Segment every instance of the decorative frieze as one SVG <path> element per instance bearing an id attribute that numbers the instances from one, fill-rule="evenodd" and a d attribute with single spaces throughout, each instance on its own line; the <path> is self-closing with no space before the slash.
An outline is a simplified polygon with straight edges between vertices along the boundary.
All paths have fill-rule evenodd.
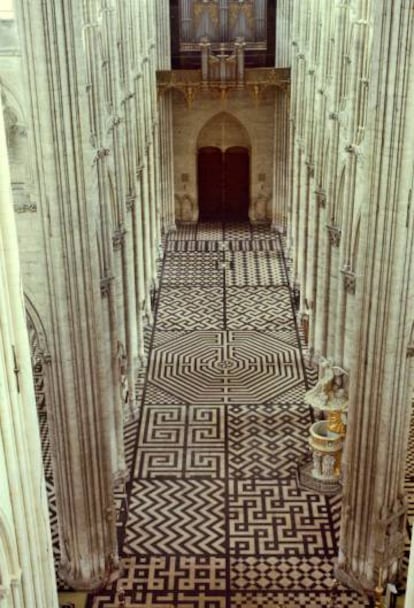
<path id="1" fill-rule="evenodd" d="M 340 228 L 334 225 L 327 225 L 326 227 L 327 229 L 329 241 L 330 242 L 332 246 L 339 247 L 341 235 L 341 231 L 342 232 Z"/>

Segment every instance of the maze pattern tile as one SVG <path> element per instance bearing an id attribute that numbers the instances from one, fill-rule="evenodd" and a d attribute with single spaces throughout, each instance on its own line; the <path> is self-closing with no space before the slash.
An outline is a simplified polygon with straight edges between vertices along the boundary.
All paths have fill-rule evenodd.
<path id="1" fill-rule="evenodd" d="M 279 257 L 277 253 L 266 251 L 255 251 L 251 252 L 230 252 L 226 254 L 226 260 L 230 266 L 225 274 L 226 285 L 243 287 L 254 286 L 276 286 L 282 284 L 285 280 L 284 273 L 279 264 Z"/>
<path id="2" fill-rule="evenodd" d="M 287 334 L 286 330 L 294 336 L 294 345 L 297 345 L 297 339 L 296 330 L 292 314 L 289 291 L 287 287 L 282 286 L 278 287 L 230 287 L 226 289 L 227 328 L 243 330 L 264 330 L 277 331 Z"/>
<path id="3" fill-rule="evenodd" d="M 254 591 L 248 592 L 236 592 L 232 594 L 231 601 L 231 608 L 326 608 L 331 605 L 337 608 L 369 608 L 370 604 L 368 599 L 353 591 L 342 589 L 337 592 L 315 592 L 311 591 L 301 592 L 258 592 Z M 335 597 L 333 604 L 330 604 Z"/>
<path id="4" fill-rule="evenodd" d="M 334 558 L 335 554 L 335 545 L 328 516 L 328 510 L 325 498 L 298 489 L 295 480 L 289 479 L 270 480 L 251 479 L 247 480 L 230 480 L 229 520 L 230 526 L 230 553 L 235 556 L 255 555 L 288 557 L 293 556 L 313 556 Z"/>
<path id="5" fill-rule="evenodd" d="M 162 296 L 159 304 L 157 318 L 157 330 L 192 330 L 215 329 L 223 329 L 223 287 L 216 286 L 211 288 L 189 287 L 163 287 L 162 292 Z"/>
<path id="6" fill-rule="evenodd" d="M 134 480 L 132 487 L 128 521 L 123 550 L 125 555 L 144 554 L 154 555 L 167 554 L 194 555 L 224 555 L 225 549 L 224 481 L 215 479 L 153 479 L 149 480 Z"/>
<path id="7" fill-rule="evenodd" d="M 188 253 L 184 254 L 178 253 L 171 253 L 166 255 L 163 284 L 166 285 L 187 285 L 192 286 L 201 285 L 208 286 L 221 285 L 223 280 L 223 272 L 220 266 L 220 255 L 212 253 Z"/>
<path id="8" fill-rule="evenodd" d="M 303 380 L 299 351 L 266 334 L 255 332 L 205 332 L 197 331 L 176 337 L 154 349 L 150 364 L 149 380 L 151 384 L 190 403 L 198 404 L 223 403 L 266 403 L 282 392 L 300 385 Z"/>
<path id="9" fill-rule="evenodd" d="M 270 478 L 291 477 L 296 474 L 298 460 L 307 453 L 308 445 L 309 428 L 311 423 L 308 408 L 303 406 L 293 408 L 287 405 L 277 406 L 268 405 L 242 406 L 233 405 L 228 408 L 227 422 L 228 426 L 229 458 L 229 475 L 234 478 Z"/>
<path id="10" fill-rule="evenodd" d="M 141 424 L 135 476 L 140 478 L 171 477 L 224 477 L 224 411 L 218 406 L 193 406 L 189 407 L 183 406 L 148 406 L 144 409 Z"/>

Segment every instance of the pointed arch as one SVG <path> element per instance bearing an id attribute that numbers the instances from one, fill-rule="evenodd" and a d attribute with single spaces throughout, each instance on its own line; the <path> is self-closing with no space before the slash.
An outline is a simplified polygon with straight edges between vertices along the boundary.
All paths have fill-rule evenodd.
<path id="1" fill-rule="evenodd" d="M 18 555 L 13 532 L 8 522 L 4 512 L 0 507 L 0 590 L 9 590 L 11 586 L 19 582 L 21 577 L 21 569 L 18 560 Z"/>
<path id="2" fill-rule="evenodd" d="M 246 128 L 238 118 L 228 112 L 223 111 L 216 114 L 208 120 L 200 130 L 197 139 L 197 149 L 211 147 L 220 149 L 223 153 L 229 148 L 236 147 L 242 147 L 251 150 L 251 139 Z"/>

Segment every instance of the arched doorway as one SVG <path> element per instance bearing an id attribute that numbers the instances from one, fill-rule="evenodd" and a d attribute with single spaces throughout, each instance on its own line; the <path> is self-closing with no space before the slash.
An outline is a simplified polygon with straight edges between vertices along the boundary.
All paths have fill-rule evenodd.
<path id="1" fill-rule="evenodd" d="M 239 146 L 227 148 L 224 152 L 219 148 L 213 147 L 200 148 L 198 152 L 198 185 L 199 219 L 203 221 L 207 220 L 236 221 L 248 221 L 250 181 L 250 172 L 249 149 Z"/>
<path id="2" fill-rule="evenodd" d="M 200 131 L 197 143 L 198 154 L 197 159 L 197 170 L 199 218 L 202 221 L 249 221 L 250 183 L 250 137 L 241 122 L 232 115 L 226 112 L 220 112 L 211 118 Z"/>

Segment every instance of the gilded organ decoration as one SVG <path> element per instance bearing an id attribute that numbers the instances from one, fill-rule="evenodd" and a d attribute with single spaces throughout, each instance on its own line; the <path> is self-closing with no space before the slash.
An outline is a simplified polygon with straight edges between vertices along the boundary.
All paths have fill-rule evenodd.
<path id="1" fill-rule="evenodd" d="M 208 38 L 209 41 L 218 40 L 219 9 L 218 0 L 199 0 L 193 3 L 193 7 L 194 27 L 196 40 L 200 41 L 203 38 Z"/>
<path id="2" fill-rule="evenodd" d="M 202 40 L 206 40 L 214 45 L 231 45 L 238 39 L 242 39 L 246 42 L 247 50 L 267 50 L 267 0 L 179 0 L 180 48 L 182 52 L 198 50 L 198 45 Z"/>
<path id="3" fill-rule="evenodd" d="M 254 21 L 254 0 L 234 0 L 229 3 L 229 35 L 230 39 L 234 40 L 238 38 L 242 38 L 245 40 L 255 40 Z"/>

